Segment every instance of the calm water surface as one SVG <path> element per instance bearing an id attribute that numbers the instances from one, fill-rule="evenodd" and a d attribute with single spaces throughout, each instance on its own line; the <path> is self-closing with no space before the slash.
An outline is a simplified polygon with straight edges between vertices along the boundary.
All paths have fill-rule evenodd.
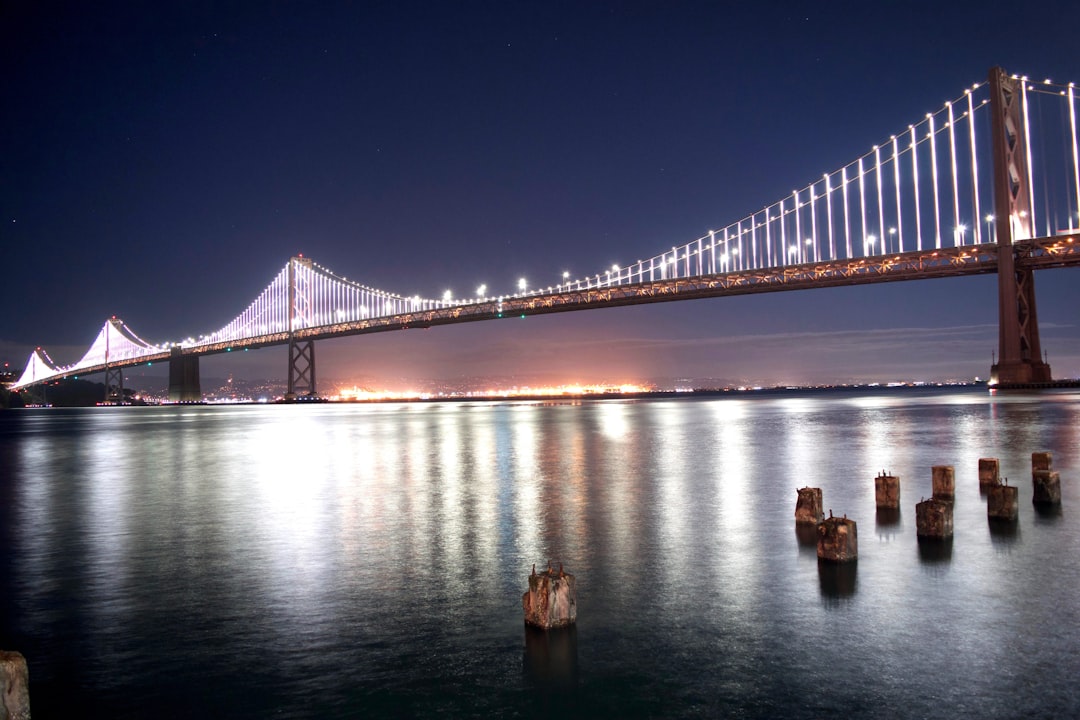
<path id="1" fill-rule="evenodd" d="M 881 391 L 635 401 L 137 408 L 0 412 L 0 646 L 28 656 L 34 717 L 404 717 L 513 716 L 740 717 L 1058 718 L 1080 716 L 1080 393 L 990 396 L 986 391 Z M 814 547 L 800 543 L 793 521 L 797 487 L 823 487 L 825 507 L 858 521 L 859 559 L 853 570 L 819 567 Z M 526 633 L 520 604 L 530 568 L 552 559 L 577 576 L 579 619 L 574 631 Z M 929 495 L 932 464 L 956 466 L 955 537 L 950 546 L 917 543 L 914 504 Z M 989 525 L 977 478 L 977 460 L 999 456 L 1003 475 L 1021 489 L 1016 526 Z M 1038 513 L 1031 500 L 1030 452 L 1050 449 L 1062 480 L 1062 511 Z M 902 511 L 895 523 L 875 515 L 873 477 L 883 468 L 901 477 Z"/>

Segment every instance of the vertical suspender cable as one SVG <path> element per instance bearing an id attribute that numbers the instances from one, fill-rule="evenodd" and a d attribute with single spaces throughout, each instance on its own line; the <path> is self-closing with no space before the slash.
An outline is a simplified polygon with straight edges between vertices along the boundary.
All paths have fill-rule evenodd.
<path id="1" fill-rule="evenodd" d="M 948 112 L 949 136 L 951 169 L 953 200 L 953 225 L 955 236 L 955 244 L 959 245 L 963 239 L 960 229 L 959 204 L 956 151 L 955 142 L 955 122 L 953 108 L 951 102 L 946 104 Z M 974 223 L 977 227 L 978 219 L 976 218 Z"/>
<path id="2" fill-rule="evenodd" d="M 1068 90 L 1069 112 L 1071 132 L 1072 148 L 1074 189 L 1076 193 L 1076 206 L 1070 210 L 1068 227 L 1071 231 L 1079 225 L 1073 220 L 1079 220 L 1080 208 L 1080 156 L 1078 156 L 1077 131 L 1074 91 L 1074 85 L 1070 82 Z"/>
<path id="3" fill-rule="evenodd" d="M 848 192 L 847 167 L 841 169 L 841 185 L 843 204 L 844 232 L 845 238 L 846 258 L 849 259 L 853 256 L 850 231 Z"/>
<path id="4" fill-rule="evenodd" d="M 869 245 L 866 223 L 865 200 L 865 175 L 863 162 L 863 158 L 859 157 L 857 166 L 859 178 L 860 229 L 862 237 L 862 244 L 863 248 L 862 255 L 866 256 L 869 250 L 868 243 Z"/>
<path id="5" fill-rule="evenodd" d="M 972 189 L 974 201 L 973 236 L 977 245 L 981 243 L 981 226 L 982 218 L 980 206 L 978 175 L 977 152 L 974 109 L 972 94 L 970 89 L 967 93 L 968 107 L 968 118 L 970 145 L 972 178 Z M 991 238 L 987 237 L 985 242 L 990 242 Z"/>
<path id="6" fill-rule="evenodd" d="M 892 146 L 892 156 L 896 202 L 897 251 L 904 252 L 903 243 L 901 190 L 900 167 L 900 162 L 898 148 L 898 138 L 894 134 L 891 138 Z"/>
<path id="7" fill-rule="evenodd" d="M 1024 128 L 1025 150 L 1026 154 L 1029 196 L 1029 221 L 1028 225 L 1030 238 L 1036 231 L 1035 197 L 1033 187 L 1034 168 L 1032 161 L 1027 93 L 1028 85 L 1026 77 L 1020 78 L 1022 91 L 1022 108 Z"/>
<path id="8" fill-rule="evenodd" d="M 884 220 L 883 198 L 880 149 L 878 145 L 874 145 L 875 165 L 875 178 L 877 194 L 878 220 L 878 233 L 881 239 L 882 254 L 888 254 L 887 237 Z"/>
<path id="9" fill-rule="evenodd" d="M 829 175 L 825 174 L 824 179 L 825 189 L 825 193 L 827 204 L 827 222 L 829 245 L 829 254 L 828 261 L 834 261 L 837 259 L 835 249 L 831 192 L 832 192 L 830 185 Z"/>
<path id="10" fill-rule="evenodd" d="M 940 206 L 937 157 L 936 156 L 936 133 L 933 114 L 928 113 L 927 118 L 928 122 L 930 146 L 932 178 L 932 192 L 934 204 L 935 238 L 935 248 L 941 248 Z"/>
<path id="11" fill-rule="evenodd" d="M 916 130 L 914 126 L 910 126 L 913 179 L 913 187 L 915 211 L 917 250 L 922 250 L 921 219 L 918 184 L 917 145 L 917 141 Z"/>

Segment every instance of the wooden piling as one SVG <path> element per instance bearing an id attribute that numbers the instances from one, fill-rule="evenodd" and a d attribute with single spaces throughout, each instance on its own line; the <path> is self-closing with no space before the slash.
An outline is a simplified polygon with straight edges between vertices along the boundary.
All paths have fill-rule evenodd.
<path id="1" fill-rule="evenodd" d="M 932 466 L 932 494 L 934 498 L 948 500 L 954 497 L 955 491 L 954 468 L 950 465 Z"/>
<path id="2" fill-rule="evenodd" d="M 856 522 L 846 517 L 833 517 L 830 511 L 830 516 L 818 525 L 818 536 L 817 553 L 819 561 L 842 563 L 857 561 L 857 529 Z"/>
<path id="3" fill-rule="evenodd" d="M 1000 484 L 999 468 L 1000 466 L 998 458 L 980 458 L 978 462 L 979 484 L 981 488 L 990 486 Z"/>
<path id="4" fill-rule="evenodd" d="M 1052 469 L 1052 453 L 1049 451 L 1032 452 L 1032 472 L 1034 473 L 1041 470 L 1048 471 Z"/>
<path id="5" fill-rule="evenodd" d="M 553 570 L 549 564 L 548 569 L 537 574 L 534 564 L 529 580 L 529 589 L 523 595 L 522 600 L 525 622 L 536 627 L 547 629 L 567 626 L 576 622 L 576 584 L 574 575 L 564 572 L 561 563 L 558 570 Z"/>
<path id="6" fill-rule="evenodd" d="M 9 720 L 30 720 L 31 716 L 30 709 L 28 671 L 26 660 L 19 652 L 0 650 L 0 717 Z"/>
<path id="7" fill-rule="evenodd" d="M 900 486 L 899 477 L 886 474 L 884 470 L 875 478 L 875 487 L 876 507 L 879 509 L 899 509 L 900 505 Z"/>
<path id="8" fill-rule="evenodd" d="M 1018 487 L 1007 485 L 1007 478 L 1004 484 L 989 487 L 987 501 L 987 512 L 990 519 L 1010 521 L 1015 521 L 1018 517 Z"/>
<path id="9" fill-rule="evenodd" d="M 916 515 L 917 537 L 943 539 L 951 538 L 953 534 L 953 503 L 935 497 L 916 504 Z"/>
<path id="10" fill-rule="evenodd" d="M 1033 475 L 1033 503 L 1037 505 L 1058 505 L 1062 502 L 1059 472 L 1049 470 L 1034 470 Z"/>
<path id="11" fill-rule="evenodd" d="M 805 487 L 797 490 L 798 496 L 795 512 L 796 524 L 808 524 L 816 526 L 824 520 L 822 488 Z"/>

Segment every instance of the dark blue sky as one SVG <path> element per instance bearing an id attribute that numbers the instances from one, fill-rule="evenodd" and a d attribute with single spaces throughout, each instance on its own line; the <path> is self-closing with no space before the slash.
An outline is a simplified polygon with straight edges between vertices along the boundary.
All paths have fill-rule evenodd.
<path id="1" fill-rule="evenodd" d="M 302 252 L 348 278 L 407 295 L 469 294 L 482 282 L 495 292 L 510 292 L 521 275 L 537 285 L 646 257 L 746 215 L 850 161 L 1000 66 L 1034 76 L 1080 81 L 1075 43 L 1080 11 L 1076 2 L 1030 3 L 1019 13 L 1011 3 L 678 3 L 665 2 L 51 3 L 14 1 L 0 5 L 0 236 L 7 267 L 1 291 L 0 358 L 21 363 L 33 345 L 43 345 L 61 362 L 75 361 L 109 315 L 117 314 L 147 340 L 164 341 L 216 330 L 247 305 L 294 253 Z M 711 377 L 764 383 L 985 376 L 996 344 L 996 282 L 990 277 L 778 294 L 599 311 L 329 341 L 318 344 L 321 377 L 365 376 L 388 382 L 484 374 L 620 381 L 653 377 Z M 1036 276 L 1043 339 L 1056 375 L 1080 375 L 1077 273 L 1060 269 Z M 203 366 L 247 375 L 284 376 L 285 350 L 277 348 Z"/>

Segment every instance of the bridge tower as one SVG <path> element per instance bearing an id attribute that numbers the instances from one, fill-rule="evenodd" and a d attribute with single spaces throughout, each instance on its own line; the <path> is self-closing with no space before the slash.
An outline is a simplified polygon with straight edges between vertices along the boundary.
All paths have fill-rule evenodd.
<path id="1" fill-rule="evenodd" d="M 111 329 L 110 324 L 115 328 L 115 317 L 105 323 L 105 383 L 104 402 L 121 404 L 124 400 L 123 379 L 123 369 L 109 365 Z"/>
<path id="2" fill-rule="evenodd" d="M 1049 382 L 1051 378 L 1050 366 L 1043 361 L 1038 331 L 1033 270 L 1018 265 L 1014 241 L 1032 238 L 1032 224 L 1026 148 L 1022 109 L 1022 80 L 1009 77 L 1002 68 L 993 68 L 989 75 L 992 114 L 994 201 L 998 250 L 999 326 L 999 345 L 998 362 L 991 367 L 991 384 L 1019 384 Z"/>
<path id="3" fill-rule="evenodd" d="M 294 401 L 299 397 L 314 397 L 316 393 L 314 339 L 297 339 L 294 335 L 294 330 L 302 312 L 299 306 L 301 299 L 297 286 L 297 268 L 301 266 L 312 268 L 312 260 L 301 257 L 291 257 L 288 267 L 288 307 L 289 355 L 287 392 L 284 399 L 288 402 Z"/>

